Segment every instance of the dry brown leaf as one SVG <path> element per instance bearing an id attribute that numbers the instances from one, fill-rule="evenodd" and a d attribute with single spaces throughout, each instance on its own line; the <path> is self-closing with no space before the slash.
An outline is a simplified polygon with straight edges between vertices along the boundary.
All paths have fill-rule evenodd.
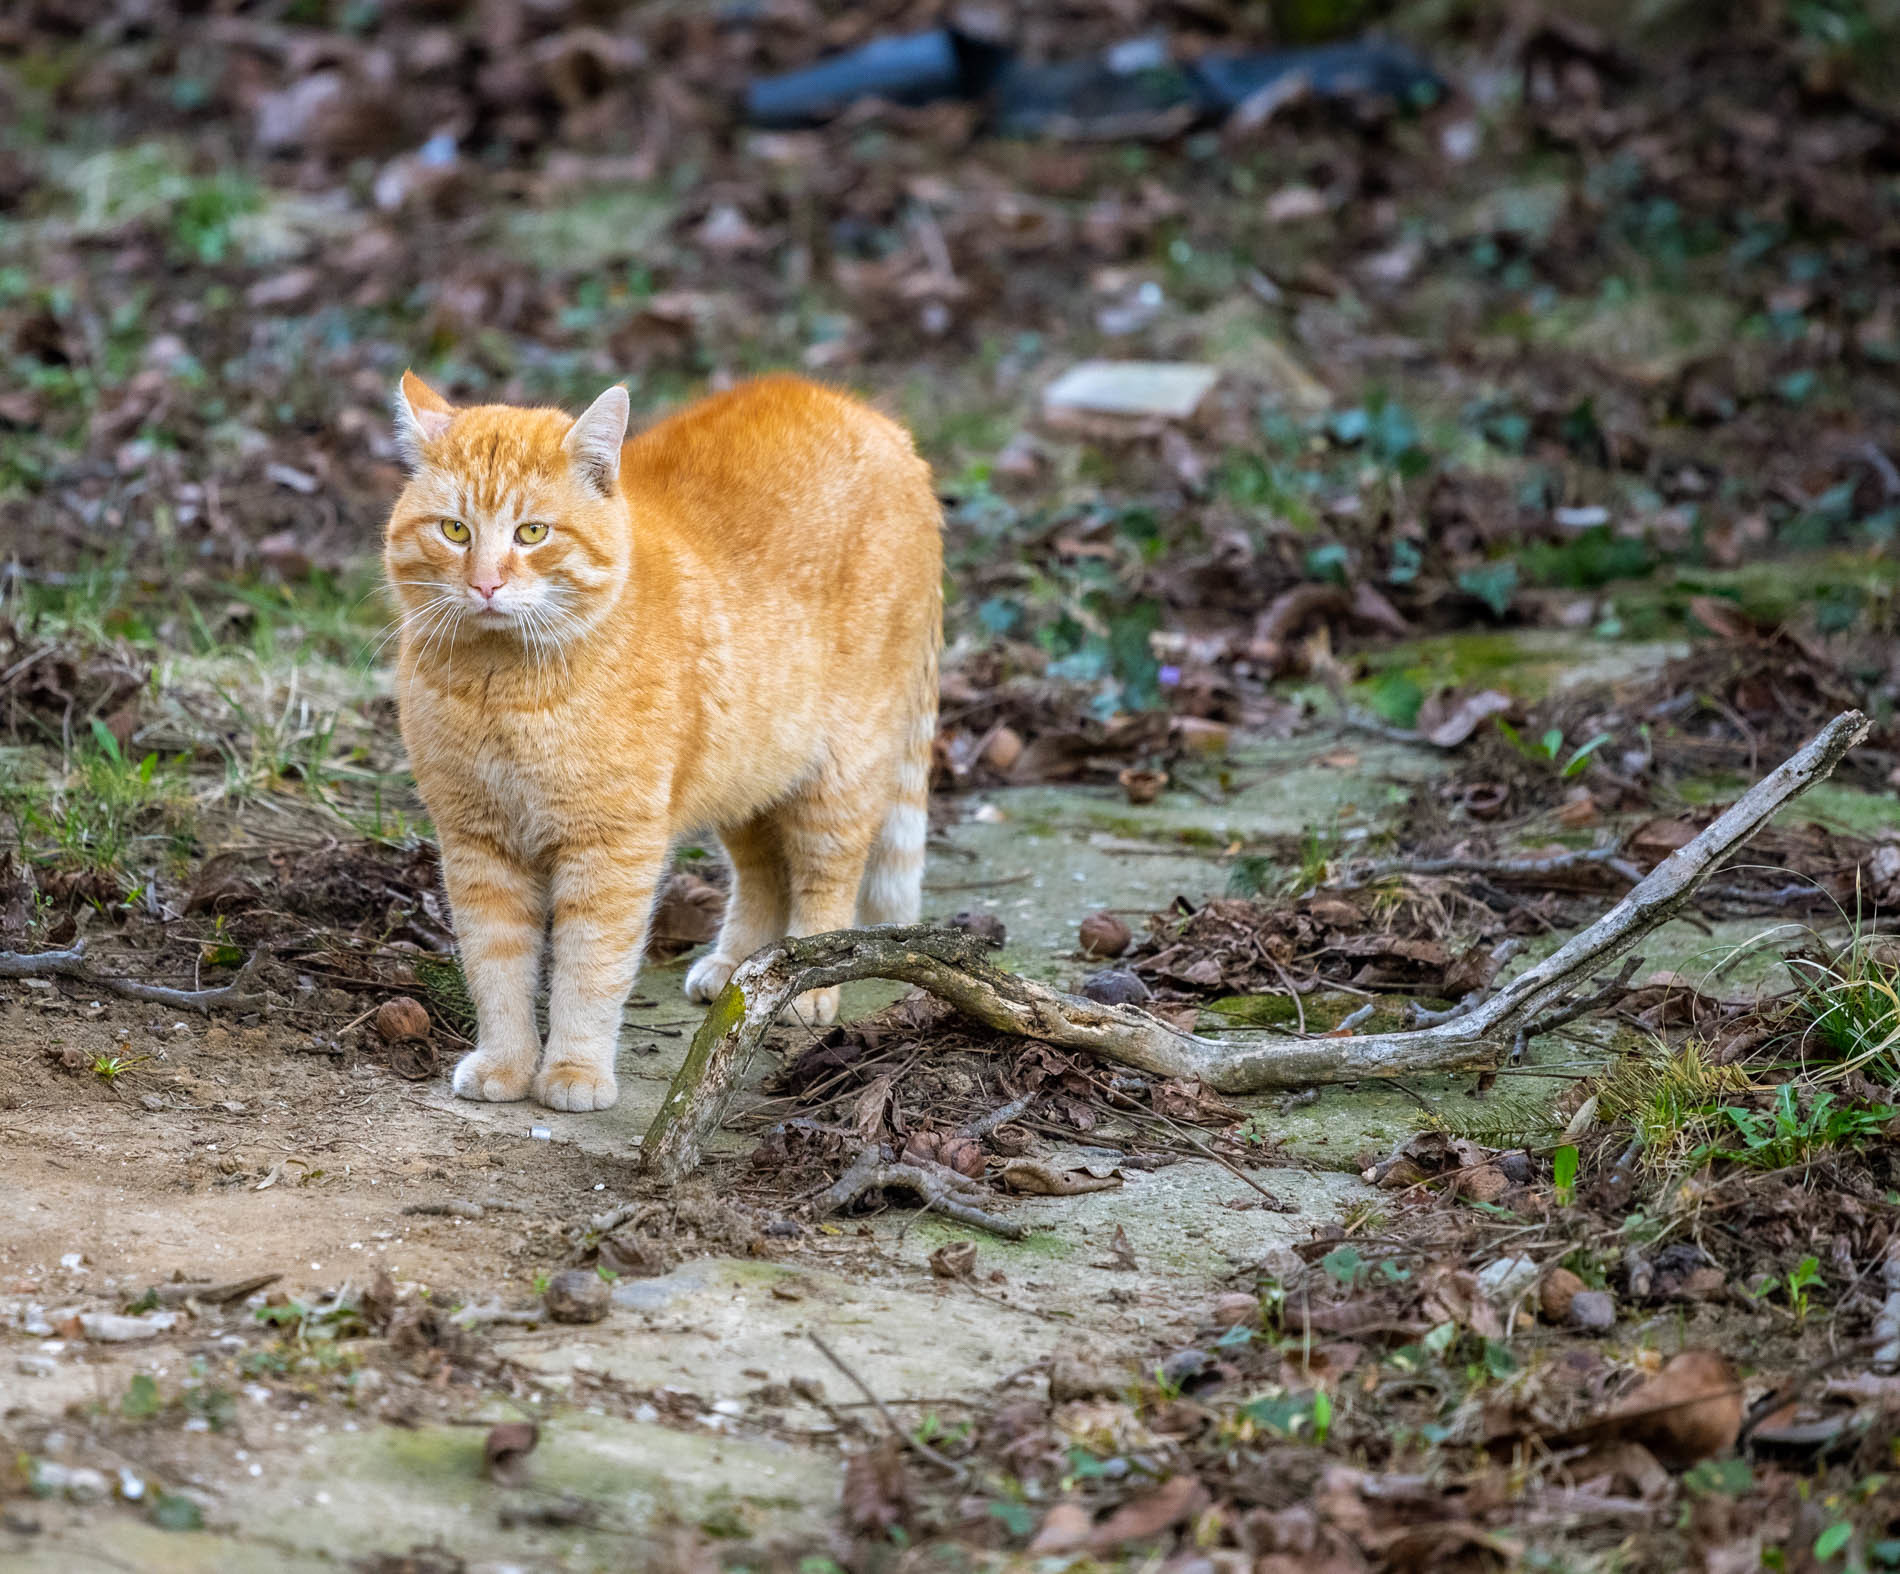
<path id="1" fill-rule="evenodd" d="M 1121 1170 L 1117 1169 L 1104 1176 L 1098 1176 L 1085 1169 L 1058 1170 L 1043 1161 L 1015 1158 L 1004 1165 L 1001 1178 L 1008 1189 L 1035 1195 L 1066 1196 L 1120 1188 L 1124 1183 Z"/>
<path id="2" fill-rule="evenodd" d="M 1131 1541 L 1150 1539 L 1200 1513 L 1211 1501 L 1206 1489 L 1195 1476 L 1179 1475 L 1172 1478 L 1152 1494 L 1121 1506 L 1090 1534 L 1088 1545 L 1097 1550 L 1110 1550 Z"/>

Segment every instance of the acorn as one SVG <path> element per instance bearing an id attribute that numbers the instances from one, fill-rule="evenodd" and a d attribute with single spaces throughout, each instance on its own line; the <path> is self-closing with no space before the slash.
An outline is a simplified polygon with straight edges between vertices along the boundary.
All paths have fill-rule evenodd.
<path id="1" fill-rule="evenodd" d="M 1079 945 L 1084 955 L 1097 958 L 1112 958 L 1120 956 L 1129 946 L 1133 937 L 1128 925 L 1112 913 L 1102 911 L 1091 914 L 1083 919 L 1079 928 Z"/>
<path id="2" fill-rule="evenodd" d="M 394 996 L 380 1005 L 374 1015 L 374 1025 L 378 1033 L 386 1042 L 394 1043 L 406 1040 L 427 1040 L 432 1024 L 428 1013 L 421 1003 L 409 996 Z"/>

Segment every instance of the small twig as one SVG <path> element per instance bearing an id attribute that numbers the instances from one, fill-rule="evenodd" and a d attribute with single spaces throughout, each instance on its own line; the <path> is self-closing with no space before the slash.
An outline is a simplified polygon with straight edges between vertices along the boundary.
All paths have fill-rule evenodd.
<path id="1" fill-rule="evenodd" d="M 963 1125 L 957 1129 L 955 1135 L 979 1140 L 988 1136 L 999 1127 L 1013 1121 L 1026 1112 L 1038 1096 L 1038 1092 L 1031 1092 Z"/>
<path id="2" fill-rule="evenodd" d="M 1407 874 L 1431 876 L 1459 874 L 1477 875 L 1492 879 L 1536 882 L 1584 868 L 1606 868 L 1633 885 L 1643 881 L 1643 872 L 1625 857 L 1621 843 L 1534 859 L 1487 859 L 1463 857 L 1428 859 L 1398 859 L 1374 864 L 1351 873 L 1349 877 L 1330 884 L 1329 890 L 1353 891 L 1395 875 Z"/>
<path id="3" fill-rule="evenodd" d="M 1254 944 L 1255 951 L 1271 965 L 1285 986 L 1296 1008 L 1296 1032 L 1303 1038 L 1307 1032 L 1307 1024 L 1301 994 L 1285 967 L 1262 948 L 1256 937 Z"/>
<path id="4" fill-rule="evenodd" d="M 1200 1154 L 1226 1170 L 1265 1199 L 1273 1212 L 1294 1212 L 1288 1204 L 1250 1177 L 1238 1166 L 1221 1155 L 1192 1132 L 1158 1111 L 1151 1111 L 1152 1115 L 1186 1141 Z"/>
<path id="5" fill-rule="evenodd" d="M 1023 871 L 1016 874 L 986 879 L 950 882 L 926 882 L 923 888 L 927 892 L 936 894 L 1000 888 L 1012 886 L 1029 881 L 1033 876 L 1033 871 Z"/>
<path id="6" fill-rule="evenodd" d="M 1540 1036 L 1579 1018 L 1617 1002 L 1630 990 L 1629 979 L 1644 960 L 1641 956 L 1628 957 L 1615 978 L 1607 985 L 1592 994 L 1558 1006 L 1520 1029 L 1525 1039 Z"/>
<path id="7" fill-rule="evenodd" d="M 156 1285 L 152 1293 L 161 1305 L 180 1305 L 194 1301 L 204 1305 L 223 1305 L 241 1299 L 269 1286 L 282 1277 L 281 1273 L 271 1272 L 222 1283 L 196 1283 Z"/>
<path id="8" fill-rule="evenodd" d="M 969 1472 L 968 1467 L 947 1457 L 901 1428 L 884 1403 L 869 1386 L 826 1342 L 816 1331 L 807 1329 L 807 1336 L 823 1356 L 857 1388 L 882 1419 L 893 1438 L 937 1466 L 948 1471 L 959 1481 L 967 1479 Z"/>
<path id="9" fill-rule="evenodd" d="M 929 1208 L 951 1219 L 1012 1240 L 1022 1240 L 1028 1231 L 1020 1223 L 994 1214 L 952 1195 L 953 1188 L 968 1193 L 981 1193 L 976 1183 L 942 1166 L 886 1162 L 882 1148 L 873 1145 L 865 1149 L 838 1180 L 817 1197 L 815 1206 L 820 1215 L 836 1212 L 870 1192 L 890 1188 L 906 1189 L 923 1200 Z"/>
<path id="10" fill-rule="evenodd" d="M 1836 1365 L 1873 1354 L 1886 1341 L 1877 1337 L 1870 1337 L 1838 1349 L 1789 1375 L 1752 1405 L 1745 1416 L 1737 1440 L 1737 1448 L 1744 1446 L 1752 1434 L 1768 1417 L 1794 1401 L 1817 1378 Z"/>
<path id="11" fill-rule="evenodd" d="M 239 1006 L 261 997 L 246 993 L 263 952 L 254 950 L 229 984 L 212 988 L 183 990 L 95 972 L 86 959 L 87 942 L 83 937 L 67 950 L 36 953 L 0 952 L 0 978 L 62 977 L 85 983 L 127 998 L 207 1013 L 215 1006 Z"/>
<path id="12" fill-rule="evenodd" d="M 1368 1020 L 1377 1012 L 1377 1001 L 1366 1004 L 1356 1009 L 1340 1020 L 1331 1031 L 1335 1033 L 1350 1032 Z"/>
<path id="13" fill-rule="evenodd" d="M 528 1327 L 537 1326 L 547 1320 L 546 1313 L 539 1309 L 510 1310 L 495 1304 L 481 1306 L 464 1306 L 450 1315 L 449 1322 L 464 1328 L 497 1325 L 510 1325 Z"/>
<path id="14" fill-rule="evenodd" d="M 399 1210 L 403 1216 L 451 1217 L 468 1220 L 479 1220 L 485 1217 L 486 1209 L 479 1203 L 456 1200 L 425 1202 L 408 1205 Z"/>

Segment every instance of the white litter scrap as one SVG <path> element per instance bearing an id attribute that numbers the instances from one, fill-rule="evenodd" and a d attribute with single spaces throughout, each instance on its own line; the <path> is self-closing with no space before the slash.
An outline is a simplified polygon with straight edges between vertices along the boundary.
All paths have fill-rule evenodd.
<path id="1" fill-rule="evenodd" d="M 1128 361 L 1086 361 L 1070 368 L 1045 390 L 1043 399 L 1045 411 L 1184 420 L 1191 418 L 1219 379 L 1219 368 L 1202 364 Z"/>

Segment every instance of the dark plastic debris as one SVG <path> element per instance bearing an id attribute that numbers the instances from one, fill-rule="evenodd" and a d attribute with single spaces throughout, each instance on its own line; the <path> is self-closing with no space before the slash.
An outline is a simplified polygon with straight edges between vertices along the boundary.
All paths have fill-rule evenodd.
<path id="1" fill-rule="evenodd" d="M 947 99 L 976 100 L 986 96 L 1008 53 L 1003 48 L 954 29 L 942 28 L 925 33 L 883 38 L 798 71 L 757 79 L 747 87 L 746 116 L 754 124 L 778 130 L 812 126 L 831 120 L 857 100 L 876 98 L 912 108 Z"/>
<path id="2" fill-rule="evenodd" d="M 1200 122 L 1223 119 L 1246 104 L 1309 98 L 1345 102 L 1372 100 L 1417 107 L 1436 101 L 1446 85 L 1418 56 L 1396 43 L 1365 41 L 1251 54 L 1211 55 L 1190 63 L 1176 63 L 1159 40 L 1136 40 L 1095 59 L 1034 65 L 1015 59 L 1006 46 L 951 28 L 881 39 L 799 71 L 756 80 L 747 88 L 746 113 L 752 123 L 774 129 L 824 124 L 860 99 L 879 98 L 911 108 L 944 100 L 992 100 L 991 129 L 1005 135 L 1099 139 L 1172 135 Z"/>
<path id="3" fill-rule="evenodd" d="M 1193 73 L 1208 109 L 1225 115 L 1255 96 L 1270 89 L 1290 96 L 1294 82 L 1303 78 L 1305 91 L 1313 97 L 1338 100 L 1386 99 L 1417 108 L 1433 103 L 1445 92 L 1445 84 L 1417 55 L 1402 46 L 1376 41 L 1362 41 L 1256 54 L 1207 56 L 1194 63 Z"/>

